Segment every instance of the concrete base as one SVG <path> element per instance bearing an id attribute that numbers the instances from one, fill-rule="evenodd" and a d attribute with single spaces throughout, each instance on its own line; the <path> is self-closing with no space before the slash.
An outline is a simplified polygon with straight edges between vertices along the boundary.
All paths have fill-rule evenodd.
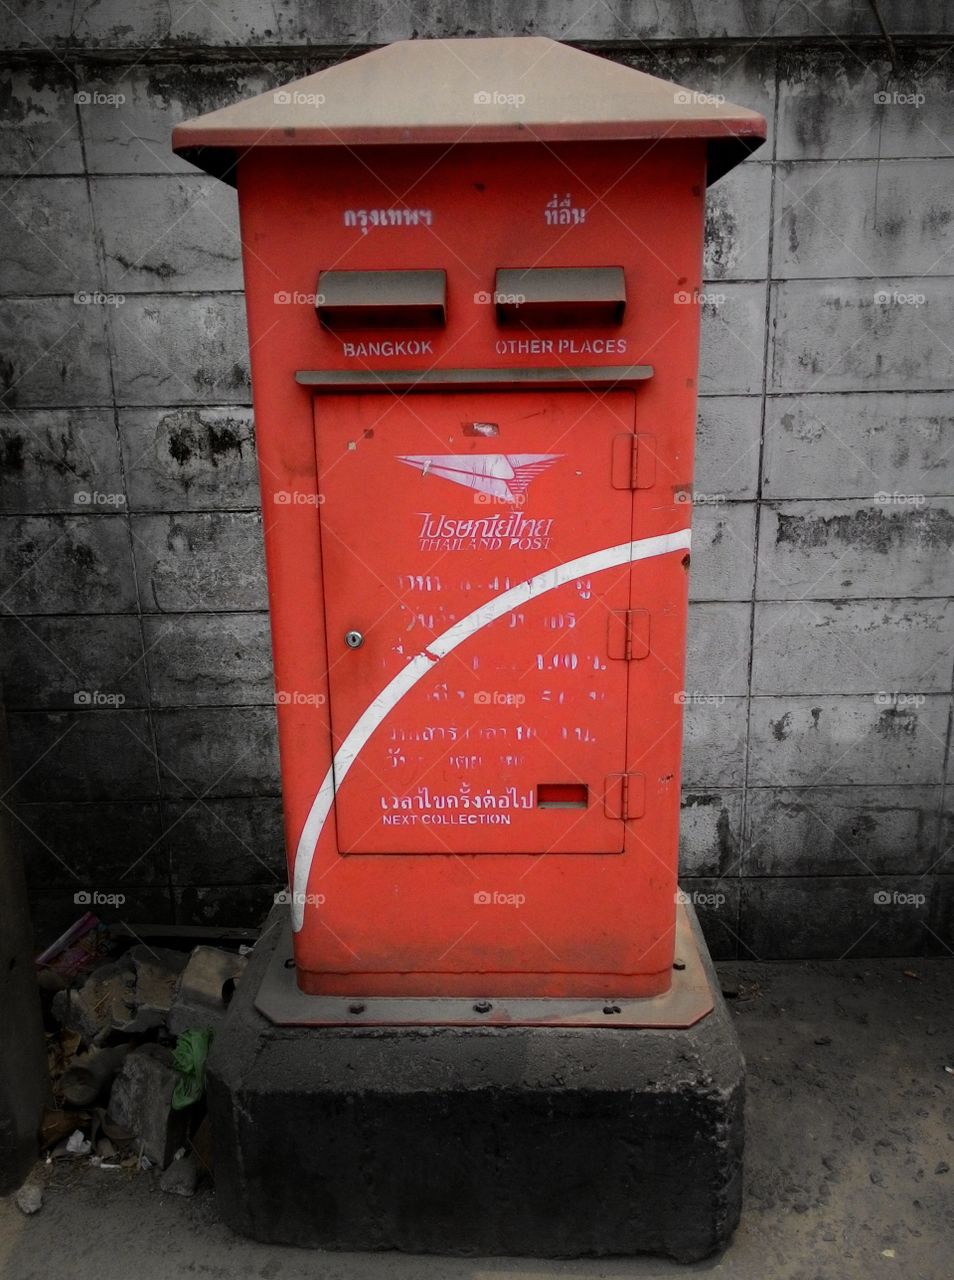
<path id="1" fill-rule="evenodd" d="M 690 1263 L 724 1246 L 738 1221 L 741 1198 L 744 1062 L 703 941 L 693 920 L 714 997 L 714 1011 L 688 1030 L 573 1027 L 277 1027 L 255 1010 L 255 997 L 280 930 L 273 926 L 258 945 L 208 1060 L 208 1084 L 215 1153 L 216 1198 L 222 1217 L 234 1230 L 264 1242 L 348 1250 L 399 1249 L 407 1252 L 548 1257 L 651 1253 Z"/>

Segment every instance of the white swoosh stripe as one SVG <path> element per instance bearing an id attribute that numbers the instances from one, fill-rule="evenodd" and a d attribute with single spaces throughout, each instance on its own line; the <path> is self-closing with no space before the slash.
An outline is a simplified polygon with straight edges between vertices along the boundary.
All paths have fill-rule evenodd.
<path id="1" fill-rule="evenodd" d="M 334 800 L 336 783 L 339 787 L 371 735 L 407 692 L 427 673 L 433 670 L 435 659 L 441 659 L 478 631 L 503 615 L 571 580 L 616 566 L 689 548 L 691 532 L 687 528 L 674 533 L 627 542 L 573 559 L 525 581 L 488 601 L 458 621 L 409 662 L 372 701 L 356 722 L 339 748 L 314 800 L 302 831 L 295 856 L 292 904 L 292 925 L 296 932 L 302 928 L 307 887 L 317 845 Z"/>

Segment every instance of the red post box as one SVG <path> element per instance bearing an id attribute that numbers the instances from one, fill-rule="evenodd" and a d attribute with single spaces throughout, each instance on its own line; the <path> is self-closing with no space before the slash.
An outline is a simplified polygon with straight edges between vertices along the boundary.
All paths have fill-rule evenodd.
<path id="1" fill-rule="evenodd" d="M 675 950 L 681 720 L 692 477 L 705 189 L 764 139 L 763 117 L 542 38 L 400 42 L 176 128 L 175 151 L 238 187 L 267 560 L 296 966 L 300 990 L 318 996 L 643 998 L 669 991 Z"/>

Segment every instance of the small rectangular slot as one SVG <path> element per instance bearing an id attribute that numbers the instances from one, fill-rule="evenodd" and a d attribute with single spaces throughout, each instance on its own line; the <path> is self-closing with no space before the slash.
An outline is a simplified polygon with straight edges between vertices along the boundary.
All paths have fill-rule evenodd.
<path id="1" fill-rule="evenodd" d="M 444 327 L 446 320 L 446 274 L 443 270 L 413 269 L 409 270 L 329 270 L 319 273 L 316 309 L 322 326 L 330 330 L 385 327 L 396 328 Z"/>
<path id="2" fill-rule="evenodd" d="M 497 268 L 494 298 L 498 323 L 502 325 L 545 326 L 618 325 L 622 322 L 626 303 L 626 287 L 623 267 L 586 267 L 582 268 Z"/>
<path id="3" fill-rule="evenodd" d="M 588 801 L 588 789 L 586 783 L 552 783 L 550 784 L 537 784 L 537 808 L 547 808 L 586 809 Z"/>

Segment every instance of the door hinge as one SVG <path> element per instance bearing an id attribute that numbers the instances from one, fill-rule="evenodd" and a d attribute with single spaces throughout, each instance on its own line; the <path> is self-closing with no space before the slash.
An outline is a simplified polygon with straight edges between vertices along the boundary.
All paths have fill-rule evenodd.
<path id="1" fill-rule="evenodd" d="M 645 659 L 650 653 L 650 612 L 642 608 L 614 611 L 608 616 L 607 653 L 610 658 L 635 661 Z"/>
<path id="2" fill-rule="evenodd" d="M 611 472 L 611 485 L 617 489 L 647 489 L 654 486 L 656 473 L 656 460 L 655 437 L 651 435 L 628 433 L 620 433 L 615 436 L 613 442 Z"/>
<path id="3" fill-rule="evenodd" d="M 637 819 L 643 816 L 645 811 L 645 776 L 641 772 L 611 774 L 606 777 L 604 785 L 604 812 L 607 817 L 623 820 Z"/>

